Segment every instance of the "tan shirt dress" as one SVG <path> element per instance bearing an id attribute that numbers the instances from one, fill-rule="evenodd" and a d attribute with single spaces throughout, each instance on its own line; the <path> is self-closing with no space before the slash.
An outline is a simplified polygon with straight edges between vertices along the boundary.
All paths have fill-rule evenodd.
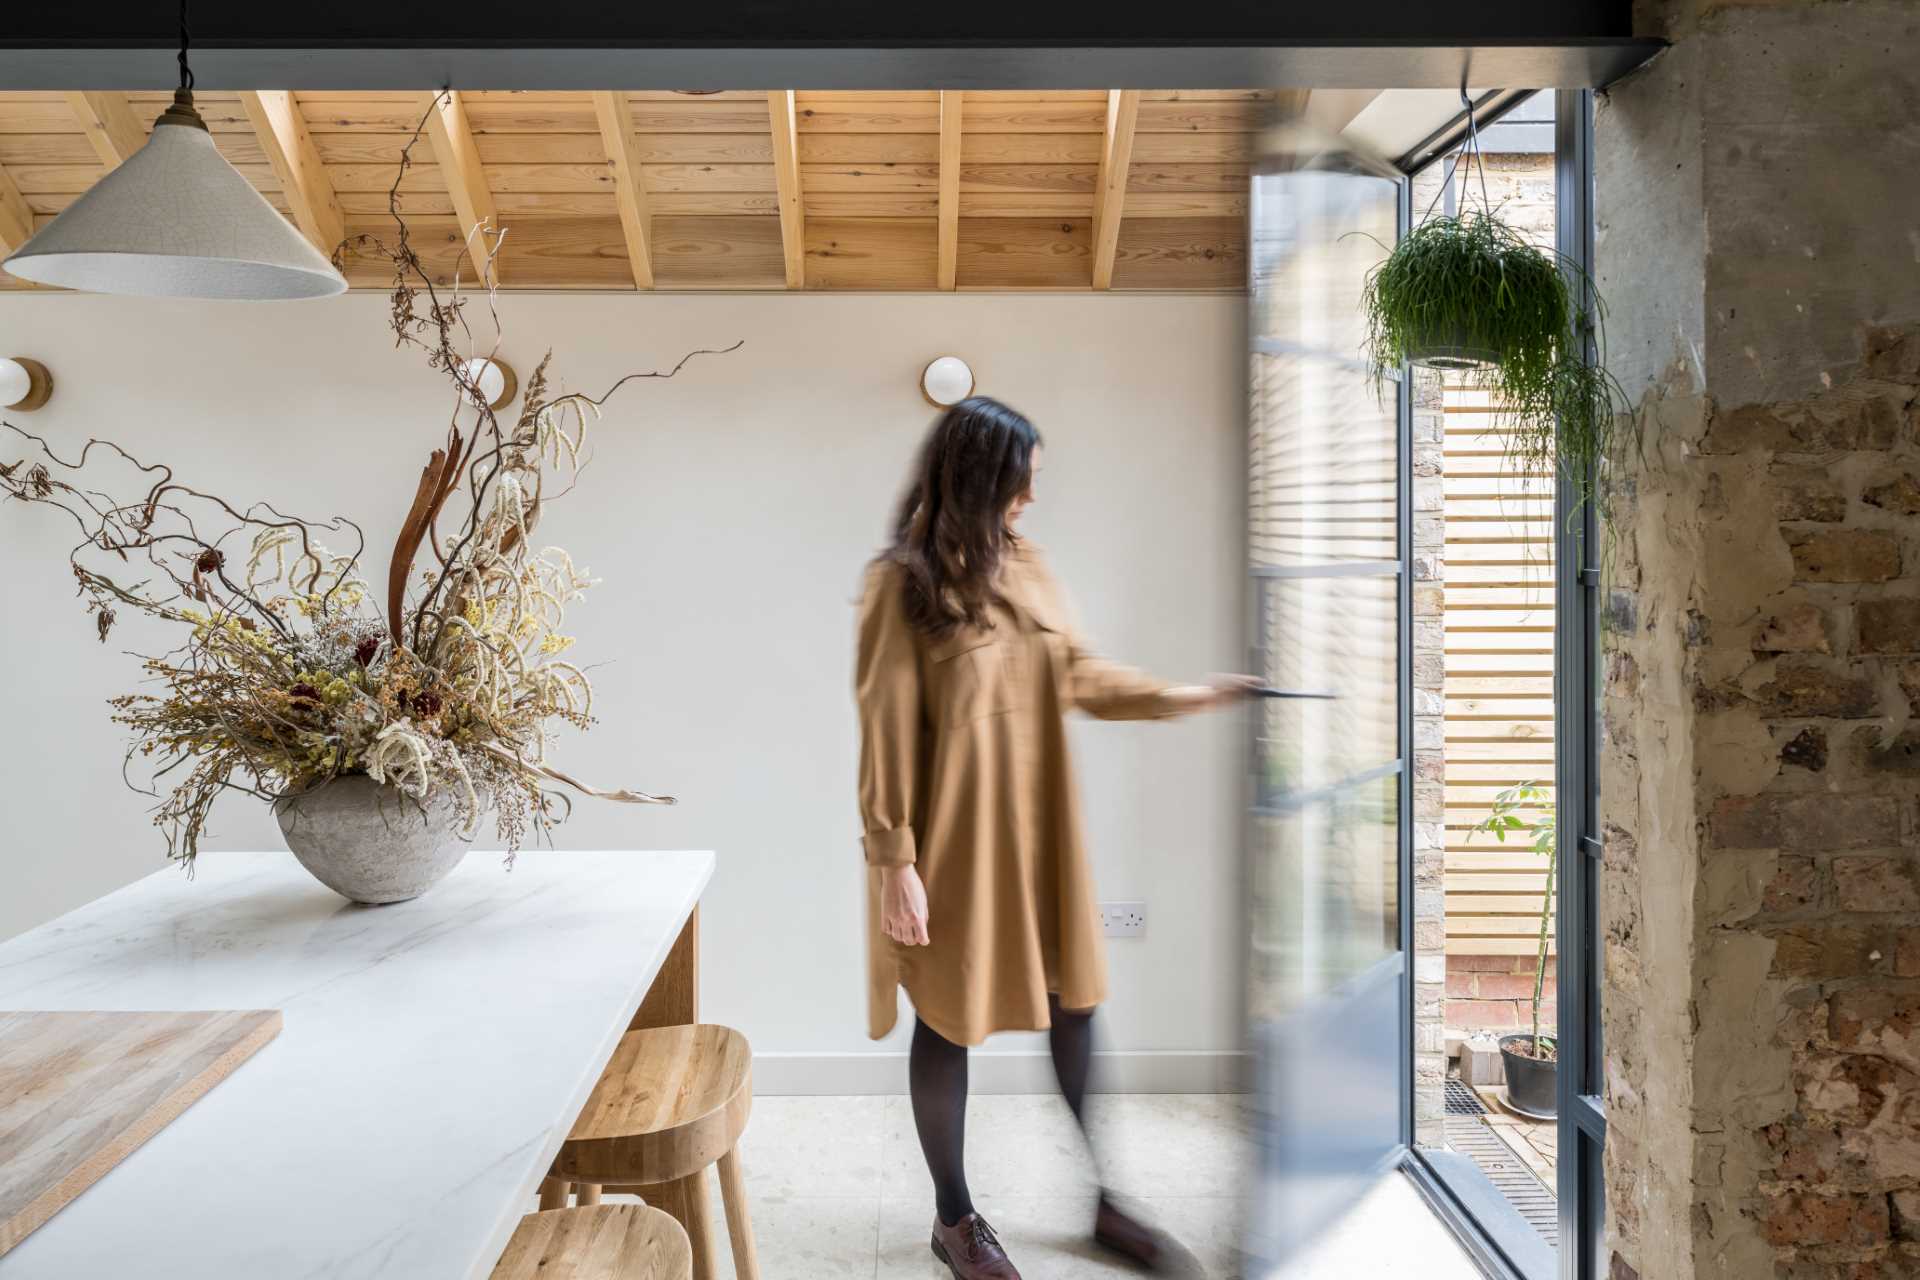
<path id="1" fill-rule="evenodd" d="M 972 1046 L 998 1030 L 1042 1030 L 1049 1025 L 1047 994 L 1055 991 L 1066 1009 L 1092 1008 L 1106 995 L 1105 959 L 1073 774 L 1064 716 L 1075 707 L 1107 719 L 1146 719 L 1179 714 L 1165 683 L 1092 654 L 1067 623 L 1059 590 L 1037 549 L 1023 541 L 1008 555 L 992 629 L 963 628 L 932 642 L 910 625 L 904 611 L 902 574 L 890 563 L 870 569 L 859 621 L 855 690 L 862 733 L 858 787 L 868 874 L 870 1035 L 878 1040 L 896 1025 L 897 986 L 904 984 L 921 1019 L 950 1042 Z M 890 940 L 882 930 L 881 867 L 915 863 L 927 892 L 929 946 L 906 946 Z"/>

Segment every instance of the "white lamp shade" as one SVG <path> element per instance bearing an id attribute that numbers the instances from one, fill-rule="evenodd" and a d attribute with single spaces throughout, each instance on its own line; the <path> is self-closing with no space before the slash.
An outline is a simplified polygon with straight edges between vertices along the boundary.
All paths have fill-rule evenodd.
<path id="1" fill-rule="evenodd" d="M 28 369 L 17 360 L 0 358 L 0 407 L 13 407 L 26 399 L 33 390 L 32 379 Z"/>
<path id="2" fill-rule="evenodd" d="M 30 281 L 99 293 L 214 299 L 295 299 L 343 293 L 347 283 L 329 262 L 220 155 L 209 132 L 195 125 L 160 122 L 142 148 L 110 172 L 4 262 L 7 272 Z"/>
<path id="3" fill-rule="evenodd" d="M 922 372 L 922 391 L 933 404 L 944 407 L 950 406 L 970 396 L 974 388 L 973 372 L 964 360 L 954 356 L 942 356 L 931 361 Z"/>

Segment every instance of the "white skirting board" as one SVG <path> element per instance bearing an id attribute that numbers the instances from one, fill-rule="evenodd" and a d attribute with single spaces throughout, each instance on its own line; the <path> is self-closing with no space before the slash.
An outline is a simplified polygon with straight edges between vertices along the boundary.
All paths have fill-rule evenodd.
<path id="1" fill-rule="evenodd" d="M 1095 1053 L 1090 1085 L 1093 1092 L 1198 1094 L 1242 1092 L 1248 1071 L 1248 1055 L 1239 1051 L 1136 1051 Z M 907 1090 L 907 1053 L 901 1052 L 822 1054 L 756 1053 L 753 1068 L 754 1093 L 759 1096 L 904 1094 Z M 1057 1089 L 1050 1058 L 1045 1051 L 998 1052 L 975 1049 L 969 1063 L 970 1091 L 977 1094 L 1049 1094 Z"/>

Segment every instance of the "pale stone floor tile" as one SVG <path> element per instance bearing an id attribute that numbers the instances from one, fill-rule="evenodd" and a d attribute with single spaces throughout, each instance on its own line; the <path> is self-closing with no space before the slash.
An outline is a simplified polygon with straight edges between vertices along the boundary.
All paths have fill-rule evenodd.
<path id="1" fill-rule="evenodd" d="M 762 1280 L 827 1280 L 841 1278 L 865 1280 L 875 1275 L 878 1241 L 879 1207 L 877 1197 L 847 1197 L 801 1198 L 753 1203 L 752 1215 Z M 722 1262 L 717 1280 L 733 1280 L 734 1276 L 725 1229 L 721 1226 L 718 1238 Z"/>
<path id="2" fill-rule="evenodd" d="M 1183 1197 L 1236 1195 L 1247 1184 L 1251 1131 L 1243 1102 L 1233 1095 L 1097 1095 L 1088 1101 L 1089 1120 L 1106 1183 L 1120 1193 L 1150 1197 L 1172 1194 Z"/>
<path id="3" fill-rule="evenodd" d="M 949 1280 L 928 1248 L 933 1198 L 905 1098 L 757 1098 L 744 1157 L 763 1280 Z M 1089 1241 L 1094 1190 L 1070 1115 L 1056 1097 L 1003 1095 L 973 1098 L 969 1113 L 969 1174 L 978 1207 L 998 1231 L 1026 1280 L 1088 1280 L 1139 1274 L 1101 1252 Z M 1165 1190 L 1186 1190 L 1181 1179 L 1236 1191 L 1246 1184 L 1237 1158 L 1247 1127 L 1245 1107 L 1233 1098 L 1104 1094 L 1093 1112 L 1095 1130 L 1123 1172 L 1181 1171 L 1157 1182 Z M 1358 1280 L 1405 1276 L 1420 1280 L 1479 1280 L 1480 1273 L 1404 1176 L 1384 1177 L 1306 1253 L 1274 1280 Z M 1225 1192 L 1131 1197 L 1129 1206 L 1181 1242 L 1208 1280 L 1241 1280 L 1243 1204 Z M 882 1171 L 880 1193 L 802 1195 L 808 1184 L 865 1188 L 876 1144 Z M 717 1183 L 711 1189 L 721 1280 L 734 1280 Z M 1215 1180 L 1205 1164 L 1223 1151 L 1234 1153 L 1235 1163 Z"/>
<path id="4" fill-rule="evenodd" d="M 884 1187 L 882 1160 L 888 1099 L 882 1096 L 833 1097 L 785 1096 L 756 1098 L 740 1151 L 749 1191 L 754 1200 L 820 1197 L 867 1196 L 877 1199 Z"/>
<path id="5" fill-rule="evenodd" d="M 762 1280 L 869 1280 L 876 1272 L 880 1203 L 877 1196 L 761 1199 L 750 1194 L 750 1213 Z M 737 1280 L 717 1182 L 709 1187 L 712 1210 L 710 1218 L 720 1264 L 713 1280 Z M 606 1196 L 607 1203 L 633 1202 L 632 1196 Z"/>

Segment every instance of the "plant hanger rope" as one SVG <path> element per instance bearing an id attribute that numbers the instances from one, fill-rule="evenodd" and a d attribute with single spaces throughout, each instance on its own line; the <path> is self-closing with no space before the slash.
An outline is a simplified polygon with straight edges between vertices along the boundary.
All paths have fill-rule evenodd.
<path id="1" fill-rule="evenodd" d="M 1459 149 L 1450 159 L 1444 179 L 1437 189 L 1433 199 L 1422 216 L 1422 222 L 1430 218 L 1442 198 L 1451 187 L 1456 174 L 1463 163 L 1471 166 L 1477 163 L 1478 177 L 1484 208 L 1489 214 L 1493 211 L 1486 184 L 1484 155 L 1481 150 L 1477 132 L 1476 107 L 1463 83 L 1460 96 L 1467 120 L 1467 145 Z"/>

